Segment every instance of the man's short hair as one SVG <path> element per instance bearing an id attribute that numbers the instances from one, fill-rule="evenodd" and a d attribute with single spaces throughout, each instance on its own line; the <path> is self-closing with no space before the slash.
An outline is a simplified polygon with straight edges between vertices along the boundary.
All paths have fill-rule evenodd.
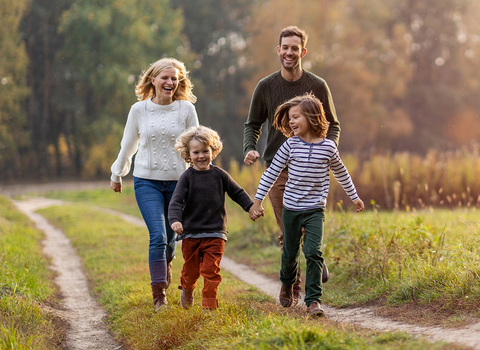
<path id="1" fill-rule="evenodd" d="M 302 49 L 306 47 L 308 36 L 304 30 L 302 30 L 296 26 L 289 26 L 284 28 L 280 34 L 279 42 L 279 46 L 281 46 L 282 38 L 285 37 L 296 36 L 300 38 L 301 40 Z"/>

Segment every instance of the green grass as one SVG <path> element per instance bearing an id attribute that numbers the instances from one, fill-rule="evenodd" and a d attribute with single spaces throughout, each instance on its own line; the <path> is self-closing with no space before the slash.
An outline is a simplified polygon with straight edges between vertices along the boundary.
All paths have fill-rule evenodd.
<path id="1" fill-rule="evenodd" d="M 115 335 L 134 349 L 346 349 L 453 349 L 452 344 L 428 343 L 400 333 L 382 333 L 357 329 L 353 326 L 341 325 L 324 320 L 313 320 L 305 318 L 304 311 L 298 308 L 288 309 L 281 308 L 273 299 L 264 295 L 254 288 L 240 282 L 226 272 L 222 272 L 223 279 L 219 292 L 220 308 L 212 314 L 203 314 L 200 305 L 201 280 L 195 292 L 196 304 L 188 311 L 182 309 L 179 304 L 180 291 L 175 288 L 179 278 L 182 261 L 181 257 L 173 261 L 174 282 L 168 291 L 169 307 L 155 315 L 153 309 L 147 261 L 147 234 L 146 229 L 123 222 L 116 217 L 101 213 L 87 204 L 77 204 L 43 209 L 39 212 L 55 225 L 61 228 L 71 240 L 81 258 L 95 294 L 108 312 L 110 328 Z M 226 254 L 232 253 L 231 247 L 227 246 Z"/>
<path id="2" fill-rule="evenodd" d="M 42 233 L 30 226 L 29 220 L 15 209 L 13 204 L 6 197 L 0 196 L 0 349 L 54 349 L 59 348 L 64 335 L 63 330 L 58 320 L 51 314 L 44 310 L 44 305 L 50 304 L 56 301 L 55 295 L 56 291 L 52 282 L 53 274 L 48 269 L 48 262 L 43 259 L 40 244 Z"/>
<path id="3" fill-rule="evenodd" d="M 333 306 L 350 306 L 375 301 L 382 305 L 399 306 L 413 303 L 434 308 L 448 313 L 448 318 L 436 320 L 455 325 L 462 319 L 468 320 L 470 316 L 477 316 L 480 304 L 480 237 L 478 211 L 475 207 L 452 210 L 441 209 L 406 212 L 378 212 L 372 204 L 369 210 L 358 214 L 342 208 L 342 203 L 338 203 L 339 210 L 327 212 L 325 227 L 324 252 L 331 274 L 331 279 L 325 286 L 324 301 Z M 231 201 L 227 201 L 229 216 L 229 239 L 226 250 L 229 257 L 253 267 L 258 271 L 277 280 L 280 266 L 280 253 L 277 243 L 278 231 L 269 202 L 265 200 L 266 216 L 255 222 L 250 221 L 247 214 Z M 123 206 L 119 205 L 118 195 L 110 190 L 97 190 L 90 196 L 91 191 L 77 192 L 49 193 L 50 197 L 80 201 L 85 198 L 101 206 L 112 208 L 140 216 L 133 200 L 122 199 Z M 133 188 L 126 188 L 121 197 L 133 197 Z M 305 272 L 305 262 L 302 256 L 301 263 Z"/>
<path id="4" fill-rule="evenodd" d="M 325 287 L 325 302 L 333 306 L 349 306 L 375 302 L 380 305 L 395 307 L 413 305 L 430 308 L 433 319 L 425 320 L 426 323 L 440 323 L 455 325 L 479 316 L 480 296 L 480 233 L 479 212 L 474 208 L 453 210 L 434 210 L 411 212 L 380 212 L 373 210 L 360 213 L 346 212 L 328 212 L 325 224 L 324 251 L 332 277 Z M 275 241 L 276 231 L 273 215 L 267 214 L 263 221 L 245 223 L 245 216 L 233 205 L 229 211 L 231 220 L 230 245 L 231 257 L 252 266 L 262 266 L 256 270 L 262 271 L 273 278 L 278 278 L 280 263 L 280 254 Z M 304 259 L 301 266 L 305 269 Z M 434 314 L 440 315 L 435 320 Z M 444 320 L 442 315 L 449 315 Z"/>

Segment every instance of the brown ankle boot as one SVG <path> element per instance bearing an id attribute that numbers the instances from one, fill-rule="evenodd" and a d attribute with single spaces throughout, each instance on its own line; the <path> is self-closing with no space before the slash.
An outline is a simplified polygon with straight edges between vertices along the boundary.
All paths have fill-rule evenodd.
<path id="1" fill-rule="evenodd" d="M 166 291 L 165 293 L 166 287 L 166 283 L 162 283 L 158 284 L 152 285 L 152 293 L 155 312 L 158 312 L 161 308 L 166 306 L 167 304 Z"/>
<path id="2" fill-rule="evenodd" d="M 193 289 L 190 290 L 182 288 L 180 285 L 179 287 L 177 288 L 181 290 L 181 297 L 180 299 L 181 305 L 184 309 L 188 309 L 194 302 Z"/>
<path id="3" fill-rule="evenodd" d="M 279 301 L 282 307 L 290 307 L 298 302 L 298 300 L 295 300 L 293 292 L 293 285 L 288 287 L 285 287 L 282 283 L 281 290 L 279 296 Z"/>

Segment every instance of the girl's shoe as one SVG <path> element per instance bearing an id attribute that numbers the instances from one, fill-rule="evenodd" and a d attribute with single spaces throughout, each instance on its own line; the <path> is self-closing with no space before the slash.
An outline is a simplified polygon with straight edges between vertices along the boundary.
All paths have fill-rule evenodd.
<path id="1" fill-rule="evenodd" d="M 307 312 L 309 317 L 324 317 L 325 315 L 325 313 L 323 309 L 321 308 L 320 303 L 316 302 L 312 302 L 307 308 Z"/>
<path id="2" fill-rule="evenodd" d="M 293 289 L 293 285 L 288 287 L 285 287 L 282 283 L 281 290 L 279 296 L 279 301 L 282 307 L 291 307 L 292 305 L 296 305 L 298 301 L 294 295 Z"/>

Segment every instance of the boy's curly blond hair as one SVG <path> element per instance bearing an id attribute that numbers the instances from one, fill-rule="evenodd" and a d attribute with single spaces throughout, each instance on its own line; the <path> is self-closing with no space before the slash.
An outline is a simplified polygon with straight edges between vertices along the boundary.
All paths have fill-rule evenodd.
<path id="1" fill-rule="evenodd" d="M 223 144 L 218 133 L 214 130 L 208 127 L 199 125 L 201 126 L 195 127 L 191 127 L 184 131 L 177 139 L 175 145 L 175 149 L 180 152 L 181 157 L 185 160 L 186 163 L 191 163 L 189 144 L 191 140 L 196 140 L 202 143 L 206 147 L 210 147 L 212 150 L 212 160 L 216 158 L 223 148 Z"/>

